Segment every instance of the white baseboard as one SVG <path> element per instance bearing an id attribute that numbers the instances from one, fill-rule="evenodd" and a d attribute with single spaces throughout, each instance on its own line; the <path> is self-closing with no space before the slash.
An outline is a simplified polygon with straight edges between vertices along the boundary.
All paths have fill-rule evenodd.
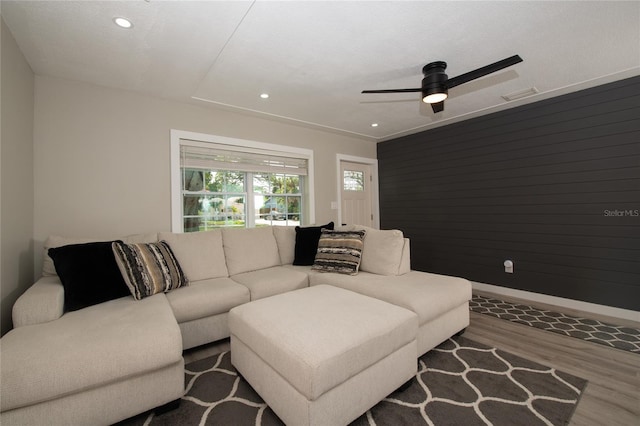
<path id="1" fill-rule="evenodd" d="M 636 311 L 613 307 L 558 297 L 493 285 L 475 282 L 472 281 L 472 288 L 482 291 L 543 303 L 607 316 L 611 317 L 624 319 L 637 322 L 640 322 L 640 312 Z"/>

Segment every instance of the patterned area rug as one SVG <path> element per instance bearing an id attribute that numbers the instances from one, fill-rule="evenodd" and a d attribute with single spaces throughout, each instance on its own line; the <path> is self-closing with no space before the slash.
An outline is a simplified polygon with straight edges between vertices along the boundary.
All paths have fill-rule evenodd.
<path id="1" fill-rule="evenodd" d="M 604 323 L 596 320 L 571 316 L 562 313 L 545 310 L 526 305 L 512 303 L 489 297 L 474 295 L 470 303 L 470 311 L 492 316 L 499 318 L 576 338 L 635 353 L 640 353 L 640 329 Z"/>
<path id="2" fill-rule="evenodd" d="M 451 425 L 490 425 L 501 426 L 528 425 L 567 425 L 587 382 L 582 379 L 478 343 L 463 337 L 453 337 L 419 359 L 418 373 L 405 389 L 396 391 L 353 422 L 352 426 Z M 244 379 L 240 378 L 230 362 L 230 352 L 224 353 L 188 364 L 186 368 L 186 393 L 178 409 L 157 416 L 153 413 L 147 413 L 122 422 L 120 426 L 147 425 L 283 425 L 280 420 Z"/>

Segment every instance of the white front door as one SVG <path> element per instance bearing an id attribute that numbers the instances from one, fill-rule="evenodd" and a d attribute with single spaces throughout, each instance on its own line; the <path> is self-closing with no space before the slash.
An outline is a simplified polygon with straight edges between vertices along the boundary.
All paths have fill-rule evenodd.
<path id="1" fill-rule="evenodd" d="M 341 218 L 343 224 L 356 224 L 373 227 L 374 223 L 372 211 L 372 184 L 371 165 L 368 164 L 340 161 L 342 182 L 341 185 Z"/>

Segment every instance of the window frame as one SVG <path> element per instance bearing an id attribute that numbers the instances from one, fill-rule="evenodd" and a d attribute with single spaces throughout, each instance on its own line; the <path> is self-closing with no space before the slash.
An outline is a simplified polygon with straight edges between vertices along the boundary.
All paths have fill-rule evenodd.
<path id="1" fill-rule="evenodd" d="M 306 184 L 305 188 L 306 192 L 305 197 L 307 207 L 303 216 L 305 225 L 315 223 L 314 169 L 313 150 L 289 146 L 221 136 L 171 129 L 170 161 L 171 189 L 171 226 L 172 232 L 180 233 L 184 232 L 181 171 L 180 158 L 180 148 L 183 144 L 201 146 L 206 147 L 207 144 L 225 145 L 225 149 L 243 152 L 244 149 L 256 149 L 307 160 L 307 174 L 305 178 Z M 255 227 L 254 212 L 246 212 L 245 227 Z M 245 185 L 249 184 L 249 188 L 244 187 L 249 196 L 253 196 L 253 183 L 245 182 Z"/>

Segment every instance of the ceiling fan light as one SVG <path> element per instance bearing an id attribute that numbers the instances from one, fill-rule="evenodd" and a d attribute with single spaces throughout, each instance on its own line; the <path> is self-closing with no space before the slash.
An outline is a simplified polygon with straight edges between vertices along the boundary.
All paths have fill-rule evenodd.
<path id="1" fill-rule="evenodd" d="M 423 102 L 425 103 L 432 104 L 441 102 L 445 100 L 448 96 L 446 92 L 438 92 L 434 93 L 425 93 L 423 98 Z"/>

